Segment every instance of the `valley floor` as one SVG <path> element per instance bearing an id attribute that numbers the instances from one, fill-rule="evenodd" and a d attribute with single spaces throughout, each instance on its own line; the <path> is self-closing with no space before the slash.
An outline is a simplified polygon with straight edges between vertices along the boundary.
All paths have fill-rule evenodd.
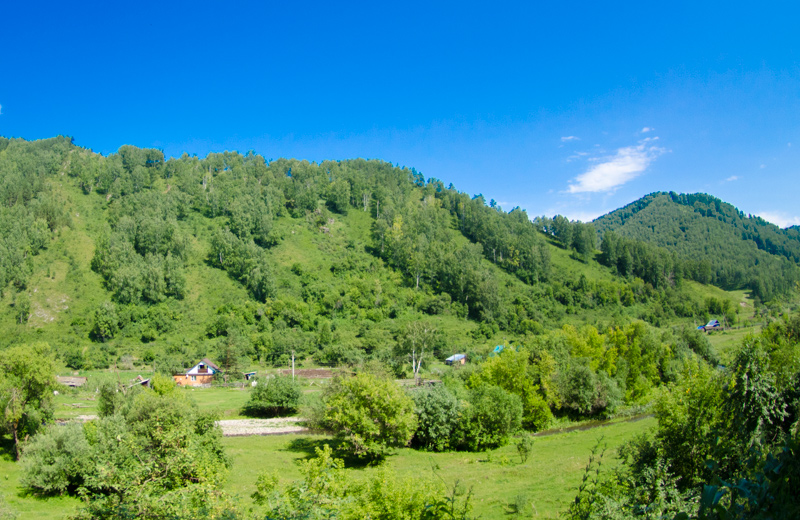
<path id="1" fill-rule="evenodd" d="M 460 452 L 434 453 L 403 449 L 388 457 L 384 463 L 404 477 L 427 475 L 440 477 L 451 487 L 457 482 L 463 488 L 472 490 L 475 515 L 484 519 L 505 518 L 514 503 L 525 503 L 524 516 L 535 518 L 555 518 L 573 499 L 593 449 L 599 443 L 607 449 L 602 463 L 607 469 L 616 465 L 615 449 L 627 440 L 655 425 L 655 419 L 647 418 L 639 421 L 614 423 L 600 428 L 536 437 L 533 449 L 527 461 L 522 463 L 513 444 L 489 452 L 475 453 Z M 329 436 L 305 434 L 288 434 L 267 436 L 226 437 L 223 442 L 234 463 L 225 486 L 227 490 L 237 495 L 243 504 L 250 504 L 257 476 L 262 471 L 277 472 L 282 483 L 287 483 L 300 477 L 296 462 L 313 456 L 315 448 L 333 442 Z M 26 495 L 19 485 L 20 467 L 4 454 L 0 459 L 0 491 L 9 507 L 22 518 L 45 520 L 65 518 L 79 503 L 76 498 L 38 498 Z M 374 468 L 352 467 L 352 472 L 370 472 Z"/>

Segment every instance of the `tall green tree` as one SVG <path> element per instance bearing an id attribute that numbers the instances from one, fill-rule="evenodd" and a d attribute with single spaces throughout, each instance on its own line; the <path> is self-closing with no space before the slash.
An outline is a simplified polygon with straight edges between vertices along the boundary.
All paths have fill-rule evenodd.
<path id="1" fill-rule="evenodd" d="M 343 446 L 352 453 L 361 457 L 377 458 L 384 455 L 389 449 L 408 445 L 417 427 L 417 420 L 414 410 L 414 402 L 394 381 L 367 373 L 360 373 L 354 376 L 342 379 L 332 386 L 331 391 L 324 399 L 324 424 L 343 442 Z"/>
<path id="2" fill-rule="evenodd" d="M 44 423 L 52 419 L 53 415 L 52 402 L 52 391 L 56 385 L 55 374 L 55 358 L 49 345 L 45 343 L 37 343 L 30 345 L 22 345 L 10 348 L 0 352 L 0 425 L 0 429 L 11 434 L 14 440 L 16 455 L 19 459 L 21 443 L 40 429 Z"/>

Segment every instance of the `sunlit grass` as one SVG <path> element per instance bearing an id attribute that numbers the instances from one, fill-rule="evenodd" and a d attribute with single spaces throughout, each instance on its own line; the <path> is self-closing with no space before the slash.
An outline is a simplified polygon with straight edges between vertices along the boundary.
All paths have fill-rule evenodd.
<path id="1" fill-rule="evenodd" d="M 651 418 L 636 422 L 625 422 L 586 431 L 560 434 L 536 438 L 528 461 L 522 464 L 514 443 L 491 452 L 477 453 L 458 452 L 434 453 L 403 449 L 388 457 L 384 463 L 404 477 L 412 478 L 427 475 L 440 477 L 450 486 L 458 481 L 461 485 L 472 489 L 475 514 L 485 519 L 506 517 L 507 505 L 514 502 L 518 495 L 525 495 L 527 504 L 524 516 L 531 518 L 553 518 L 569 504 L 574 497 L 592 450 L 600 438 L 608 450 L 603 463 L 608 468 L 617 464 L 612 451 L 636 434 L 654 426 L 655 420 Z M 330 437 L 319 435 L 279 435 L 225 438 L 224 443 L 234 463 L 225 488 L 247 502 L 254 489 L 257 476 L 262 471 L 277 473 L 281 482 L 285 484 L 300 477 L 296 462 L 312 456 L 314 447 L 333 441 Z M 350 468 L 354 476 L 372 471 L 371 468 Z"/>

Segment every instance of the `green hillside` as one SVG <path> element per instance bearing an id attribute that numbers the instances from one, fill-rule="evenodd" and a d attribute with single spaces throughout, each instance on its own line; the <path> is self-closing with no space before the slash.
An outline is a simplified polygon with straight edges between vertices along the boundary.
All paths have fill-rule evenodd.
<path id="1" fill-rule="evenodd" d="M 741 364 L 741 339 L 760 328 L 785 389 L 796 373 L 798 319 L 779 318 L 780 302 L 765 308 L 745 289 L 729 290 L 700 282 L 681 240 L 656 246 L 607 229 L 598 253 L 595 226 L 560 217 L 531 220 L 519 207 L 507 212 L 413 170 L 374 160 L 309 162 L 230 152 L 166 159 L 160 151 L 124 146 L 109 156 L 98 155 L 61 137 L 39 141 L 0 138 L 0 406 L 4 413 L 0 440 L 6 477 L 0 496 L 19 491 L 11 507 L 53 515 L 73 502 L 25 499 L 37 491 L 76 496 L 91 487 L 81 518 L 113 518 L 133 504 L 149 512 L 177 506 L 193 488 L 213 499 L 220 512 L 237 510 L 222 488 L 225 464 L 221 431 L 207 412 L 233 417 L 254 413 L 250 401 L 272 383 L 298 386 L 295 401 L 284 413 L 298 413 L 334 436 L 341 450 L 353 456 L 387 457 L 390 448 L 411 447 L 395 457 L 399 472 L 419 472 L 424 450 L 451 451 L 436 462 L 449 483 L 477 472 L 460 466 L 498 461 L 497 476 L 518 483 L 500 494 L 490 486 L 476 494 L 476 510 L 491 516 L 528 507 L 522 486 L 542 486 L 543 481 L 520 481 L 522 466 L 510 472 L 513 433 L 643 412 L 697 371 L 720 374 L 720 363 Z M 294 357 L 301 368 L 328 365 L 356 375 L 310 384 L 302 391 L 294 379 L 262 379 L 255 388 L 227 385 L 248 370 L 288 366 Z M 207 356 L 223 369 L 213 388 L 178 390 L 170 376 Z M 571 458 L 564 479 L 534 493 L 548 515 L 565 506 L 585 460 Z M 388 431 L 363 451 L 350 418 L 353 409 L 372 432 L 378 408 L 403 438 Z M 151 467 L 174 468 L 173 463 L 147 462 L 153 457 L 187 465 L 175 490 L 151 483 Z M 789 259 L 756 249 L 759 261 L 746 272 L 761 280 L 771 280 L 773 264 L 798 269 Z M 52 391 L 56 372 L 86 374 L 93 389 Z M 250 466 L 245 480 L 231 479 L 231 489 L 248 495 L 273 481 Z M 75 481 L 52 480 L 54 461 L 97 461 L 67 472 Z M 443 383 L 404 391 L 393 380 L 420 376 Z M 48 427 L 56 418 L 70 419 L 93 412 L 99 416 L 82 426 Z M 229 449 L 274 449 L 275 443 L 227 442 Z M 526 432 L 516 441 L 521 466 L 533 446 Z M 696 326 L 712 318 L 721 319 L 726 329 L 703 334 Z M 152 373 L 153 389 L 129 388 L 129 379 Z M 445 367 L 444 357 L 466 352 L 467 366 Z M 741 259 L 731 253 L 716 269 L 736 268 Z M 354 471 L 368 478 L 363 461 L 348 460 Z M 568 448 L 589 453 L 587 437 Z M 444 496 L 444 488 L 424 485 L 433 498 Z M 708 226 L 707 246 L 721 247 Z M 208 482 L 192 471 L 214 469 Z M 106 480 L 107 466 L 133 472 L 113 474 Z M 326 464 L 322 452 L 307 464 Z M 187 461 L 186 454 L 197 454 L 207 462 Z M 694 221 L 683 205 L 687 230 Z"/>
<path id="2" fill-rule="evenodd" d="M 619 276 L 593 260 L 593 245 L 567 247 L 533 225 L 521 209 L 505 212 L 414 171 L 378 161 L 307 162 L 281 159 L 267 164 L 259 155 L 228 153 L 165 160 L 161 152 L 126 146 L 107 158 L 73 145 L 66 137 L 31 142 L 5 138 L 0 145 L 3 209 L 1 247 L 7 252 L 0 268 L 3 290 L 0 318 L 4 345 L 43 340 L 53 344 L 69 367 L 86 368 L 146 363 L 166 372 L 182 368 L 202 356 L 210 356 L 233 368 L 255 362 L 284 366 L 293 351 L 307 363 L 333 365 L 376 358 L 391 362 L 410 322 L 426 320 L 438 331 L 436 357 L 455 351 L 484 352 L 499 343 L 519 343 L 565 324 L 605 326 L 639 318 L 660 326 L 683 319 L 694 324 L 712 311 L 704 292 L 678 282 L 661 287 L 630 276 Z"/>
<path id="3" fill-rule="evenodd" d="M 781 229 L 756 216 L 745 215 L 730 204 L 706 194 L 683 194 L 656 192 L 597 219 L 594 224 L 601 237 L 610 231 L 619 236 L 638 240 L 663 248 L 679 256 L 685 276 L 704 283 L 709 283 L 728 289 L 748 288 L 763 302 L 788 293 L 800 278 L 800 233 L 797 228 Z"/>

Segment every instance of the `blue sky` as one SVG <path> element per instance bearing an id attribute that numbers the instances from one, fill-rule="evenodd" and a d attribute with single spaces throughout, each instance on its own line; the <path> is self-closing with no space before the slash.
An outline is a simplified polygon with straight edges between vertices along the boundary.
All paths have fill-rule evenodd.
<path id="1" fill-rule="evenodd" d="M 706 192 L 783 226 L 800 223 L 800 36 L 796 27 L 800 8 L 795 2 L 725 3 L 487 2 L 350 2 L 163 2 L 10 3 L 0 18 L 0 135 L 33 139 L 68 133 L 78 144 L 106 154 L 125 144 L 162 148 L 167 155 L 253 149 L 267 158 L 290 157 L 309 159 L 377 158 L 411 167 L 465 191 L 497 200 L 505 210 L 519 205 L 533 216 L 561 214 L 586 221 L 654 191 Z"/>

